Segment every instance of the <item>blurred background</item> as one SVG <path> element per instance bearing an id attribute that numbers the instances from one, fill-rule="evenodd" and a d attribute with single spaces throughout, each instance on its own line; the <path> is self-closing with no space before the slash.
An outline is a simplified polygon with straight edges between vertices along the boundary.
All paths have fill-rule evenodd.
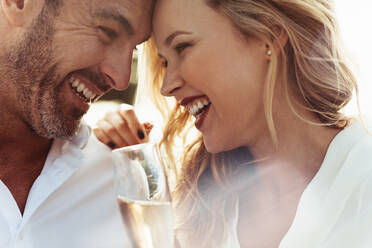
<path id="1" fill-rule="evenodd" d="M 372 78 L 371 74 L 372 70 L 372 47 L 371 49 L 372 41 L 372 1 L 362 0 L 335 0 L 336 8 L 336 12 L 347 51 L 351 60 L 355 66 L 355 72 L 358 79 L 360 91 L 360 105 L 362 114 L 372 116 L 371 106 L 372 108 Z M 354 100 L 347 108 L 347 113 L 353 114 L 357 112 L 357 108 Z"/>
<path id="2" fill-rule="evenodd" d="M 342 35 L 348 55 L 352 64 L 359 83 L 360 103 L 361 111 L 363 115 L 372 115 L 372 61 L 372 1 L 364 0 L 335 0 L 336 11 Z M 134 104 L 138 78 L 137 73 L 138 52 L 134 51 L 132 67 L 132 73 L 128 89 L 122 92 L 113 90 L 107 94 L 98 101 L 92 105 L 89 111 L 85 117 L 85 121 L 94 127 L 97 120 L 103 118 L 104 114 L 109 111 L 114 111 L 120 103 Z M 137 112 L 141 121 L 149 121 L 153 122 L 157 119 L 154 116 L 154 110 L 152 106 L 147 107 L 143 105 Z M 345 112 L 352 115 L 357 114 L 357 104 L 355 99 L 346 107 Z"/>

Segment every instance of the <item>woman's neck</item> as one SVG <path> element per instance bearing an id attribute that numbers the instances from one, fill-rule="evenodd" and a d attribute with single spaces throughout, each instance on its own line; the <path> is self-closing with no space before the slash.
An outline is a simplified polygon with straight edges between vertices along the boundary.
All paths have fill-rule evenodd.
<path id="1" fill-rule="evenodd" d="M 266 136 L 259 139 L 250 149 L 256 161 L 257 176 L 261 178 L 261 181 L 268 181 L 272 186 L 274 181 L 276 186 L 285 191 L 288 187 L 292 188 L 298 184 L 309 183 L 320 168 L 332 139 L 342 130 L 323 126 L 310 124 L 300 119 L 290 111 L 285 115 L 276 116 L 275 121 L 276 132 L 278 139 L 278 144 L 277 148 L 274 147 L 269 131 Z M 316 122 L 316 118 L 310 113 L 301 115 L 308 120 Z"/>

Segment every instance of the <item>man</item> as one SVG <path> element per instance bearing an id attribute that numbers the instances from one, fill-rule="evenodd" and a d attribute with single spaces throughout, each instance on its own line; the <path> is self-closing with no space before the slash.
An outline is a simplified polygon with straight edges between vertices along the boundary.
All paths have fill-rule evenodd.
<path id="1" fill-rule="evenodd" d="M 136 45 L 147 39 L 150 34 L 152 0 L 0 0 L 0 76 L 0 247 L 90 247 L 127 247 L 125 233 L 116 204 L 113 186 L 110 150 L 91 136 L 89 128 L 80 122 L 81 117 L 88 111 L 89 104 L 111 88 L 125 89 L 128 85 L 132 52 Z M 138 124 L 139 135 L 144 128 Z"/>

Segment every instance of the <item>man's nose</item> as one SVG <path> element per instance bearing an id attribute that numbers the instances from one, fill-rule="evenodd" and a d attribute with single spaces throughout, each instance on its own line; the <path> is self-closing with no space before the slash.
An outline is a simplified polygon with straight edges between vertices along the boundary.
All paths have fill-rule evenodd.
<path id="1" fill-rule="evenodd" d="M 132 57 L 133 51 L 128 49 L 119 51 L 114 49 L 109 53 L 107 54 L 101 66 L 101 71 L 112 80 L 110 81 L 112 87 L 118 90 L 122 90 L 126 89 L 129 85 L 130 76 L 131 72 Z"/>

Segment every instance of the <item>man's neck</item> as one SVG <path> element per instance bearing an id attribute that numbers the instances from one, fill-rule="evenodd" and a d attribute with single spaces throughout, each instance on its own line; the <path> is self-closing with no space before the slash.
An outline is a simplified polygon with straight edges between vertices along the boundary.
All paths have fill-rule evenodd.
<path id="1" fill-rule="evenodd" d="M 29 191 L 43 168 L 47 156 L 52 143 L 51 139 L 42 138 L 32 131 L 32 130 L 23 122 L 7 117 L 0 119 L 0 180 L 8 187 L 17 203 L 21 212 L 23 213 Z"/>
<path id="2" fill-rule="evenodd" d="M 40 136 L 34 132 L 21 115 L 15 110 L 11 111 L 7 108 L 2 107 L 0 110 L 0 155 L 7 151 L 14 151 L 14 149 L 21 150 L 23 155 L 27 157 L 32 154 L 34 158 L 38 153 L 41 156 L 48 151 L 51 143 L 51 140 Z"/>
<path id="3" fill-rule="evenodd" d="M 0 126 L 0 134 L 1 132 L 0 141 L 0 161 L 2 161 L 4 157 L 12 157 L 15 152 L 19 156 L 12 158 L 15 160 L 20 161 L 24 160 L 30 162 L 35 159 L 42 157 L 49 151 L 51 144 L 52 140 L 50 139 L 43 138 L 31 132 L 27 132 L 15 129 L 11 129 L 3 130 Z M 1 169 L 1 163 L 0 166 Z"/>

